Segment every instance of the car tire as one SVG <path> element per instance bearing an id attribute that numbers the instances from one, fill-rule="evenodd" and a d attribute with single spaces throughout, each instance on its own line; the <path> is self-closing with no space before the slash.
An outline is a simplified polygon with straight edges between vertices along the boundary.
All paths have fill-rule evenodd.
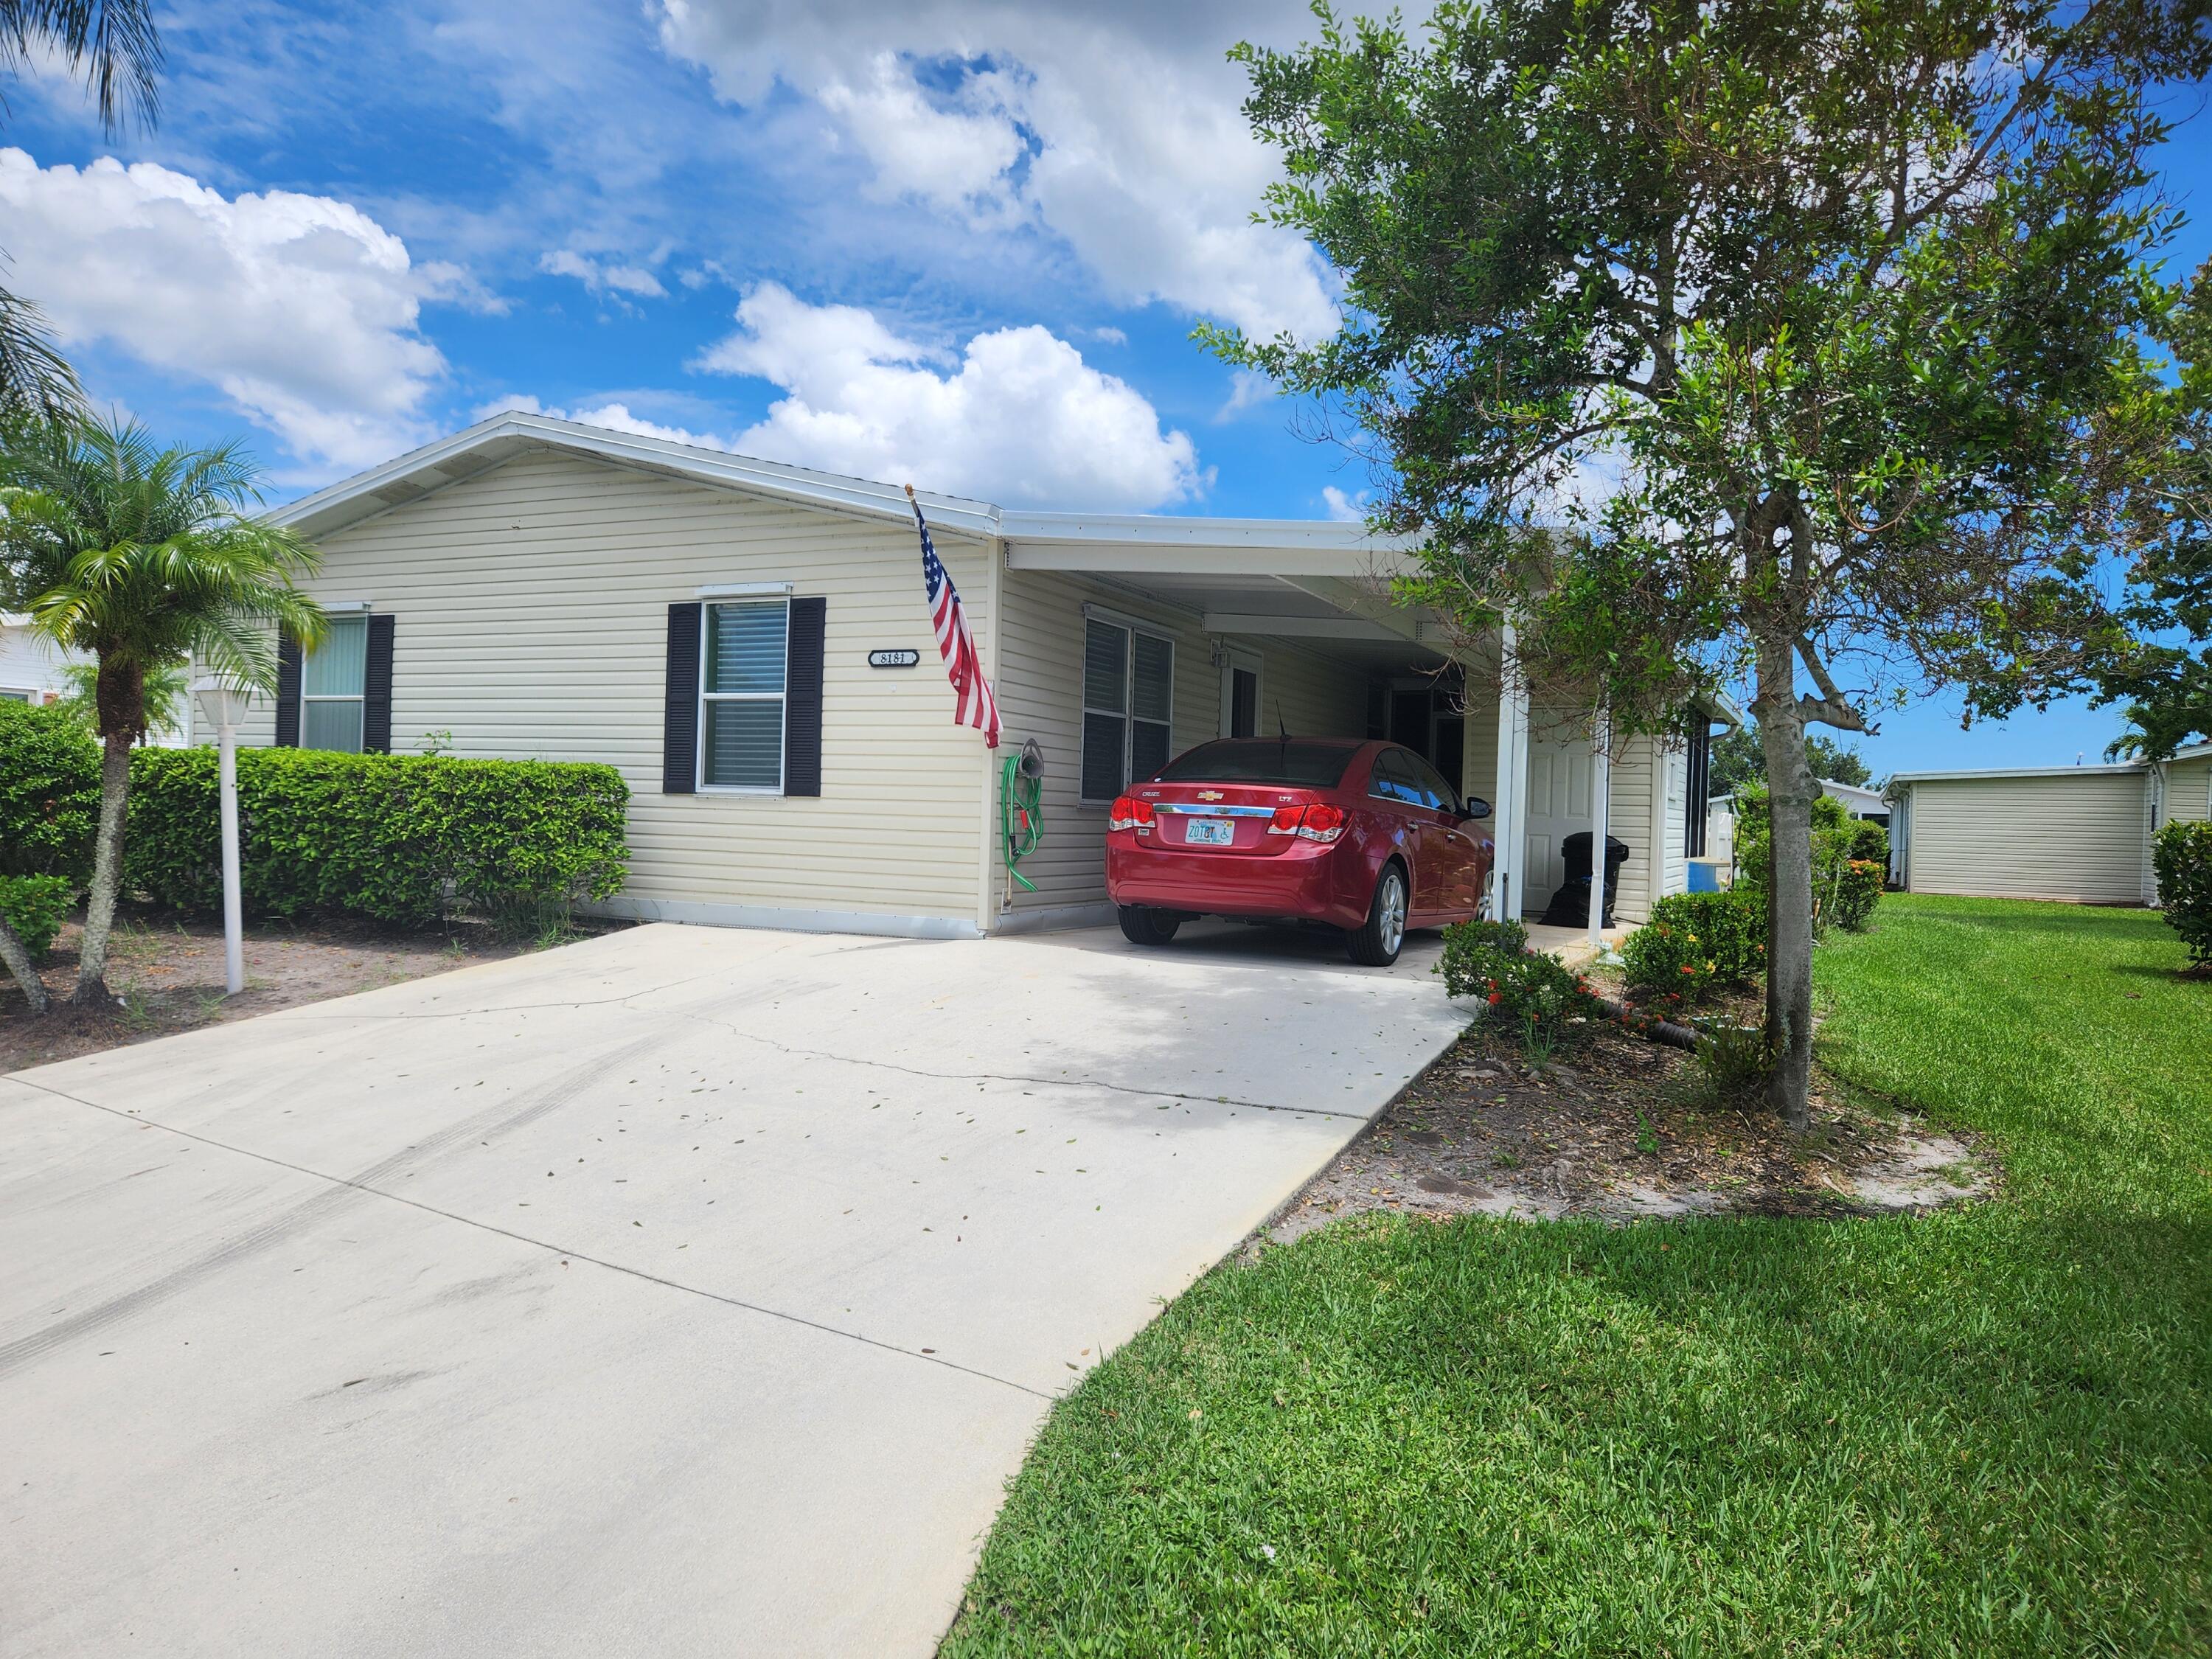
<path id="1" fill-rule="evenodd" d="M 1121 931 L 1129 941 L 1140 946 L 1153 947 L 1164 946 L 1172 940 L 1182 920 L 1180 915 L 1149 906 L 1125 905 L 1118 908 L 1118 917 Z"/>
<path id="2" fill-rule="evenodd" d="M 1395 963 L 1403 946 L 1409 897 L 1404 867 L 1394 860 L 1386 864 L 1377 883 L 1365 924 L 1346 932 L 1347 946 L 1352 960 L 1361 966 L 1388 967 Z"/>

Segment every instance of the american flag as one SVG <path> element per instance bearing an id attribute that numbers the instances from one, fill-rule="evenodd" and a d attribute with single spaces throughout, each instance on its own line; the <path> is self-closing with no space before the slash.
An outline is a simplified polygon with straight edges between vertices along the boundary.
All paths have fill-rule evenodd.
<path id="1" fill-rule="evenodd" d="M 955 723 L 972 726 L 984 732 L 988 748 L 997 748 L 1002 728 L 990 684 L 982 670 L 957 590 L 938 556 L 911 485 L 908 487 L 920 534 L 927 601 L 940 653 L 957 699 Z"/>

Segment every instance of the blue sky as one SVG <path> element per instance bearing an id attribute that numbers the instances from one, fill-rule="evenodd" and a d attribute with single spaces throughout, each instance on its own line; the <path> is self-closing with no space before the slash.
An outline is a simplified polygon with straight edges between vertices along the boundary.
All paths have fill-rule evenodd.
<path id="1" fill-rule="evenodd" d="M 1342 513 L 1369 481 L 1337 451 L 1301 435 L 1293 409 L 1200 353 L 1187 337 L 1201 317 L 1268 332 L 1327 325 L 1331 276 L 1301 243 L 1247 222 L 1271 168 L 1237 116 L 1240 76 L 1222 54 L 1239 37 L 1285 44 L 1307 28 L 1304 6 L 1270 0 L 1076 0 L 1048 6 L 994 0 L 424 0 L 410 6 L 183 0 L 161 12 L 171 64 L 157 129 L 104 138 L 66 79 L 40 78 L 11 90 L 0 153 L 0 241 L 15 262 L 10 285 L 45 305 L 94 391 L 180 441 L 245 434 L 288 495 L 350 472 L 507 403 L 1011 503 L 1294 517 Z M 2093 761 L 2118 727 L 2113 713 L 2073 707 L 1966 733 L 1940 698 L 1890 715 L 1865 750 L 1877 770 Z M 2187 207 L 2212 179 L 2212 142 L 2197 118 L 2168 147 L 2170 191 Z M 2212 247 L 2208 205 L 2173 253 L 2191 266 Z"/>

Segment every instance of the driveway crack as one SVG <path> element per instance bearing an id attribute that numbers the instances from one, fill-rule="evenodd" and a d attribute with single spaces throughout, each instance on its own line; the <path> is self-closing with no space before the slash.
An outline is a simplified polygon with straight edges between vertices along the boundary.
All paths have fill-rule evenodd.
<path id="1" fill-rule="evenodd" d="M 1012 1073 L 946 1071 L 916 1066 L 888 1060 L 862 1058 L 784 1043 L 704 1014 L 677 1011 L 681 1018 L 715 1027 L 787 1056 L 817 1060 L 943 1081 L 997 1082 L 1066 1088 L 1094 1089 L 1147 1099 L 1166 1099 L 1288 1114 L 1368 1121 L 1372 1113 L 1291 1106 L 1231 1096 L 1211 1095 L 1121 1085 L 1095 1079 L 1053 1078 Z"/>
<path id="2" fill-rule="evenodd" d="M 19 1075 L 13 1079 L 45 1094 L 134 1123 L 344 1188 L 400 1205 L 537 1249 L 568 1261 L 582 1262 L 665 1288 L 962 1373 L 1049 1401 L 1058 1396 L 1003 1376 L 781 1310 L 690 1285 L 448 1210 L 356 1179 L 329 1173 L 74 1095 Z M 0 1375 L 5 1375 L 18 1361 L 42 1353 L 82 1323 L 96 1322 L 101 1310 L 94 1309 L 83 1316 L 0 1346 Z"/>

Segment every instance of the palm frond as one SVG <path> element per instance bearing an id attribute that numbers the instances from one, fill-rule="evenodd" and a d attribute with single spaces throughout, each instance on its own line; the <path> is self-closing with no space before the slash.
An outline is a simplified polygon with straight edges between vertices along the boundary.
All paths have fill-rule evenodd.
<path id="1" fill-rule="evenodd" d="M 0 72 L 21 73 L 36 46 L 49 47 L 84 74 L 104 128 L 112 134 L 127 112 L 150 128 L 158 116 L 158 76 L 165 59 L 151 6 L 144 0 L 0 0 Z"/>
<path id="2" fill-rule="evenodd" d="M 83 392 L 71 367 L 48 335 L 42 313 L 33 302 L 0 289 L 0 420 L 52 421 L 82 413 L 85 407 Z"/>

